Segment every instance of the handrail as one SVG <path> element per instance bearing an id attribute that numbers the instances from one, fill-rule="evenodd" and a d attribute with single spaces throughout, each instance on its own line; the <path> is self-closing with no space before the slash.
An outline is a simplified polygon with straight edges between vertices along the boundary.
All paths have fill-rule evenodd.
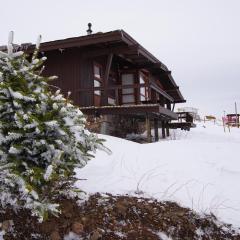
<path id="1" fill-rule="evenodd" d="M 78 92 L 89 91 L 97 91 L 101 90 L 99 91 L 110 90 L 121 89 L 136 88 L 146 87 L 150 87 L 150 85 L 148 84 L 133 84 L 129 85 L 122 85 L 108 86 L 107 88 L 101 87 L 84 88 L 83 88 L 75 90 Z"/>
<path id="2" fill-rule="evenodd" d="M 172 102 L 174 101 L 174 99 L 157 85 L 151 82 L 149 83 L 134 84 L 126 85 L 122 85 L 108 86 L 107 88 L 103 87 L 99 87 L 85 88 L 78 89 L 75 91 L 80 92 L 85 92 L 102 91 L 117 90 L 133 88 L 136 89 L 144 87 L 148 87 L 154 90 Z"/>

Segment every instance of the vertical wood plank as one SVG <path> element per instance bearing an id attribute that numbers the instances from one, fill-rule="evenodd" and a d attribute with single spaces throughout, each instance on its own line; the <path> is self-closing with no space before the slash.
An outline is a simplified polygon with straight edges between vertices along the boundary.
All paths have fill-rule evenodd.
<path id="1" fill-rule="evenodd" d="M 168 138 L 170 135 L 169 127 L 167 125 L 166 128 L 166 134 Z"/>
<path id="2" fill-rule="evenodd" d="M 158 120 L 156 117 L 154 120 L 154 126 L 155 140 L 156 142 L 159 141 L 158 128 Z"/>
<path id="3" fill-rule="evenodd" d="M 165 121 L 162 121 L 162 137 L 163 139 L 166 138 L 165 129 Z"/>
<path id="4" fill-rule="evenodd" d="M 147 136 L 147 140 L 150 144 L 151 140 L 151 130 L 150 119 L 148 114 L 146 114 L 146 124 Z"/>

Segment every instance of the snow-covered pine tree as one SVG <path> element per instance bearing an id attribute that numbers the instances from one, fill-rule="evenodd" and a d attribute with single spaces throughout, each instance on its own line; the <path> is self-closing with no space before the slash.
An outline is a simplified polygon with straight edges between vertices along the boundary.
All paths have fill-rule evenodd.
<path id="1" fill-rule="evenodd" d="M 92 134 L 85 129 L 85 119 L 80 110 L 61 94 L 59 90 L 54 93 L 49 89 L 48 82 L 56 77 L 43 77 L 41 74 L 43 70 L 43 64 L 46 59 L 45 57 L 38 58 L 38 52 L 40 41 L 40 37 L 36 45 L 36 49 L 32 56 L 27 56 L 21 51 L 14 52 L 12 43 L 13 33 L 11 33 L 9 39 L 8 48 L 8 52 L 0 52 L 0 194 L 0 206 L 3 208 L 10 207 L 15 209 L 24 208 L 30 209 L 33 215 L 39 216 L 40 221 L 44 219 L 48 213 L 58 214 L 58 205 L 53 201 L 62 194 L 69 194 L 73 188 L 74 180 L 74 168 L 78 167 L 82 167 L 93 157 L 90 153 L 94 153 L 96 149 L 105 149 L 101 141 L 96 135 Z"/>

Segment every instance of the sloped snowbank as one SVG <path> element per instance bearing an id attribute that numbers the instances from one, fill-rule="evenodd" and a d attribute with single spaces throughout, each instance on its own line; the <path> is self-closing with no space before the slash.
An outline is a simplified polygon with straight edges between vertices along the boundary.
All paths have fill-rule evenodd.
<path id="1" fill-rule="evenodd" d="M 82 169 L 77 169 L 77 176 L 82 179 L 87 179 L 77 182 L 77 186 L 83 190 L 91 193 L 100 192 L 107 192 L 115 194 L 142 194 L 162 200 L 172 200 L 198 211 L 199 212 L 212 212 L 224 221 L 240 227 L 240 129 L 231 129 L 231 133 L 228 132 L 224 133 L 223 128 L 212 123 L 206 123 L 203 128 L 203 123 L 199 123 L 197 128 L 193 129 L 189 132 L 179 131 L 173 131 L 169 140 L 150 144 L 140 144 L 117 138 L 100 135 L 107 140 L 105 145 L 111 149 L 113 153 L 109 156 L 102 152 L 97 152 L 96 158 L 91 161 Z"/>

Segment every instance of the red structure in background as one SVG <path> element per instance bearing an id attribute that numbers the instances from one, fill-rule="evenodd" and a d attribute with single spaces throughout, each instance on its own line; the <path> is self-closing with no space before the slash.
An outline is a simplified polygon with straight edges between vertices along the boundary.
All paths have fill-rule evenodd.
<path id="1" fill-rule="evenodd" d="M 226 124 L 227 124 L 231 126 L 235 126 L 239 127 L 240 123 L 240 114 L 227 114 L 226 118 L 224 118 L 225 125 Z"/>

